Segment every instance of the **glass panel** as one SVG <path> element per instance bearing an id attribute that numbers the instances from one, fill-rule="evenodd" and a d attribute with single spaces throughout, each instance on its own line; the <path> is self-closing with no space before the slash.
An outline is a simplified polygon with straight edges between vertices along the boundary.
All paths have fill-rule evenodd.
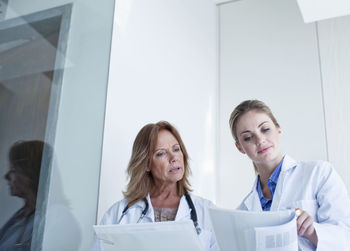
<path id="1" fill-rule="evenodd" d="M 97 198 L 105 104 L 114 1 L 107 1 L 96 6 L 92 1 L 33 1 L 29 4 L 22 1 L 8 0 L 7 10 L 0 7 L 0 13 L 6 19 L 0 23 L 0 134 L 0 158 L 1 164 L 0 174 L 8 182 L 0 182 L 0 199 L 3 204 L 0 216 L 0 250 L 88 250 L 92 242 L 93 232 L 92 226 L 96 219 Z"/>
<path id="2" fill-rule="evenodd" d="M 0 112 L 0 137 L 2 141 L 0 145 L 0 156 L 3 166 L 8 166 L 7 170 L 2 168 L 2 172 L 6 172 L 5 178 L 8 182 L 10 195 L 2 189 L 0 195 L 5 206 L 0 218 L 0 225 L 3 226 L 0 232 L 0 250 L 11 250 L 15 247 L 22 250 L 30 250 L 31 240 L 36 204 L 42 155 L 44 148 L 45 134 L 50 103 L 57 109 L 57 98 L 50 99 L 52 87 L 55 78 L 55 84 L 60 87 L 62 85 L 57 80 L 61 74 L 61 70 L 55 70 L 56 57 L 59 40 L 61 48 L 65 48 L 66 39 L 65 32 L 61 30 L 63 17 L 69 20 L 70 6 L 66 6 L 24 16 L 20 18 L 9 19 L 0 23 L 0 97 L 1 101 Z M 48 174 L 48 165 L 43 165 L 43 177 Z M 54 123 L 48 130 L 55 131 Z M 59 53 L 65 53 L 61 49 Z M 44 158 L 49 160 L 48 156 Z"/>

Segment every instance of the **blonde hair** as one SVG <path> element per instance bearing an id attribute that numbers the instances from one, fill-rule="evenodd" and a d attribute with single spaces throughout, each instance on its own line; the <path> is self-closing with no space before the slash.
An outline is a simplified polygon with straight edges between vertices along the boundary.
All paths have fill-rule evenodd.
<path id="1" fill-rule="evenodd" d="M 188 179 L 191 172 L 188 162 L 189 158 L 184 144 L 176 128 L 166 121 L 159 121 L 161 122 L 147 124 L 138 133 L 133 144 L 132 153 L 131 158 L 128 165 L 127 172 L 129 180 L 126 191 L 123 192 L 124 197 L 126 198 L 130 206 L 140 200 L 146 198 L 151 189 L 154 184 L 154 181 L 151 172 L 147 172 L 147 169 L 151 163 L 151 157 L 158 139 L 158 135 L 161 130 L 167 130 L 175 137 L 179 144 L 184 157 L 184 174 L 182 179 L 177 182 L 177 192 L 179 196 L 184 195 L 187 191 L 191 191 L 190 184 Z"/>
<path id="2" fill-rule="evenodd" d="M 233 111 L 230 116 L 229 123 L 232 135 L 234 139 L 237 144 L 240 144 L 238 139 L 237 130 L 237 125 L 239 120 L 241 116 L 248 112 L 253 110 L 256 111 L 264 113 L 270 118 L 276 127 L 280 127 L 270 108 L 263 102 L 259 100 L 246 100 L 242 102 L 241 102 Z M 257 173 L 257 169 L 254 163 L 253 163 L 256 174 Z"/>

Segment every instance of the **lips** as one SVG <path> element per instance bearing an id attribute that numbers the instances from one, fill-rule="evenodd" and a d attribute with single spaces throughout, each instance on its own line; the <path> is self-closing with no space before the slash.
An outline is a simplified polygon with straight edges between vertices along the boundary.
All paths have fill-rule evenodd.
<path id="1" fill-rule="evenodd" d="M 172 167 L 169 171 L 169 172 L 174 173 L 176 173 L 181 170 L 181 167 Z"/>
<path id="2" fill-rule="evenodd" d="M 258 154 L 262 154 L 268 151 L 271 147 L 271 146 L 264 148 L 258 151 Z"/>

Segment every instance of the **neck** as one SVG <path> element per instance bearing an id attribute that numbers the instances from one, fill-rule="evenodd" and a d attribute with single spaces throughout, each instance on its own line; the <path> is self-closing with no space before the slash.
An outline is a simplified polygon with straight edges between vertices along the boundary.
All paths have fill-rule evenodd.
<path id="1" fill-rule="evenodd" d="M 25 217 L 29 216 L 31 214 L 35 211 L 36 201 L 37 200 L 30 199 L 26 199 L 25 202 L 22 212 L 22 216 Z"/>
<path id="2" fill-rule="evenodd" d="M 173 196 L 177 196 L 177 185 L 176 183 L 172 184 L 167 184 L 161 183 L 163 184 L 157 183 L 152 188 L 150 195 L 152 197 L 160 197 L 165 198 Z"/>
<path id="3" fill-rule="evenodd" d="M 282 154 L 272 161 L 264 163 L 255 163 L 255 165 L 260 176 L 260 179 L 263 186 L 265 186 L 268 179 L 269 179 L 273 172 L 281 161 L 282 161 L 283 157 Z"/>
<path id="4" fill-rule="evenodd" d="M 177 185 L 176 183 L 174 184 L 158 184 L 153 187 L 150 193 L 151 201 L 153 206 L 157 208 L 174 208 L 178 207 L 179 202 L 180 198 L 177 193 Z"/>

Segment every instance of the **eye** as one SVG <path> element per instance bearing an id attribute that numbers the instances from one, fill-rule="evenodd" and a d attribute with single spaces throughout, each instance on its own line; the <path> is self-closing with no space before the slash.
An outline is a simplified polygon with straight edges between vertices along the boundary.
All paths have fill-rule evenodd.
<path id="1" fill-rule="evenodd" d="M 182 151 L 181 150 L 179 146 L 175 146 L 177 147 L 174 147 L 173 151 L 176 152 Z"/>
<path id="2" fill-rule="evenodd" d="M 162 157 L 166 154 L 165 153 L 164 151 L 160 151 L 156 153 L 156 157 Z"/>
<path id="3" fill-rule="evenodd" d="M 263 128 L 262 130 L 264 133 L 269 131 L 271 129 L 267 127 L 268 128 Z"/>
<path id="4" fill-rule="evenodd" d="M 250 136 L 246 136 L 242 139 L 246 142 L 249 142 L 250 141 L 252 137 Z"/>

